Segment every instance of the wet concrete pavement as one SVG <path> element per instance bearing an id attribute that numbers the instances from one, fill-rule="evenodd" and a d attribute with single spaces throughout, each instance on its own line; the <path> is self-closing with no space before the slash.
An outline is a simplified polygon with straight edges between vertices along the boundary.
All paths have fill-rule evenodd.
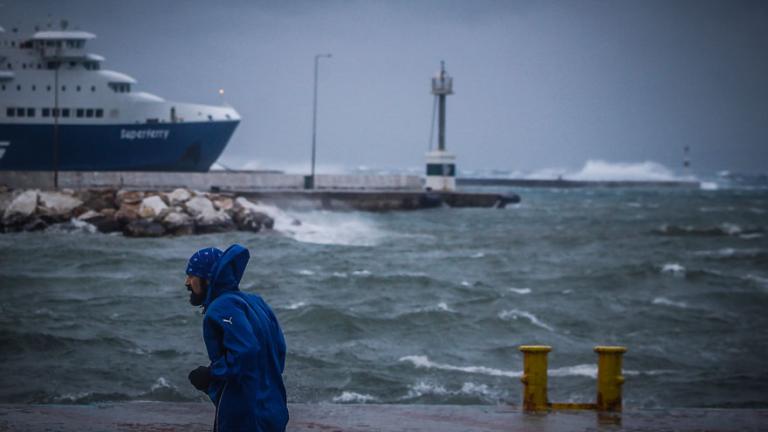
<path id="1" fill-rule="evenodd" d="M 502 406 L 394 405 L 293 404 L 289 406 L 291 419 L 287 430 L 304 432 L 369 431 L 527 431 L 557 432 L 592 431 L 768 431 L 768 409 L 697 409 L 627 410 L 621 414 L 602 414 L 589 411 L 558 411 L 545 414 L 522 414 L 518 407 Z M 129 402 L 91 405 L 0 405 L 0 431 L 122 431 L 141 432 L 210 431 L 214 413 L 212 405 L 195 403 Z"/>

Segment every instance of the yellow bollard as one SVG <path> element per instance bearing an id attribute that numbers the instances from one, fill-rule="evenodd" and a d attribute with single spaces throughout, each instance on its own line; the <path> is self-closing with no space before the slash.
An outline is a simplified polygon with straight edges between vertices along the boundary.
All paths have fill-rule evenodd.
<path id="1" fill-rule="evenodd" d="M 613 411 L 620 412 L 622 409 L 622 387 L 624 382 L 624 378 L 622 374 L 622 355 L 628 350 L 624 347 L 618 346 L 597 346 L 593 349 L 598 355 L 597 399 L 597 409 L 603 411 Z"/>
<path id="2" fill-rule="evenodd" d="M 539 411 L 548 409 L 547 384 L 547 354 L 553 349 L 549 346 L 524 345 L 519 347 L 520 351 L 524 353 L 524 371 L 520 381 L 524 384 L 523 401 L 523 409 L 526 411 Z"/>

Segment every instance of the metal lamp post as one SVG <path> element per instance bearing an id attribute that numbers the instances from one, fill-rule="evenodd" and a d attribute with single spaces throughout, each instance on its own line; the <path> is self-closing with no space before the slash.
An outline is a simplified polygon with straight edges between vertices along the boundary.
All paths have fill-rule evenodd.
<path id="1" fill-rule="evenodd" d="M 313 109 L 313 122 L 312 141 L 311 164 L 311 174 L 309 180 L 305 186 L 310 189 L 315 189 L 315 173 L 316 151 L 316 136 L 317 114 L 317 104 L 318 82 L 318 73 L 319 59 L 324 57 L 329 59 L 333 56 L 330 54 L 317 54 L 314 58 L 314 86 Z"/>

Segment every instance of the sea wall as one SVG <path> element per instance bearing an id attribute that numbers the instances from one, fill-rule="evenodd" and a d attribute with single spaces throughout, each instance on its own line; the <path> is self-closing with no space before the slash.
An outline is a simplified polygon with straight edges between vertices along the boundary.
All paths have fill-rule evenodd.
<path id="1" fill-rule="evenodd" d="M 10 189 L 2 187 L 0 191 L 0 232 L 38 231 L 50 229 L 99 231 L 105 233 L 119 232 L 130 237 L 157 237 L 171 235 L 190 235 L 238 230 L 255 232 L 272 229 L 274 222 L 273 216 L 269 214 L 272 208 L 242 196 L 226 193 L 208 193 L 179 188 L 169 192 L 105 189 L 64 189 L 57 191 L 48 191 L 37 189 Z"/>
<path id="2" fill-rule="evenodd" d="M 267 172 L 231 171 L 214 171 L 203 173 L 165 172 L 108 172 L 86 171 L 61 171 L 58 175 L 59 188 L 82 189 L 111 187 L 121 189 L 164 190 L 172 190 L 176 188 L 185 188 L 206 191 L 214 190 L 227 191 L 293 190 L 303 190 L 305 185 L 305 176 L 296 174 L 287 174 Z M 317 175 L 315 181 L 316 190 L 422 190 L 421 178 L 417 176 L 405 175 Z M 53 173 L 48 171 L 0 171 L 0 184 L 13 188 L 30 188 L 49 189 L 53 187 Z"/>

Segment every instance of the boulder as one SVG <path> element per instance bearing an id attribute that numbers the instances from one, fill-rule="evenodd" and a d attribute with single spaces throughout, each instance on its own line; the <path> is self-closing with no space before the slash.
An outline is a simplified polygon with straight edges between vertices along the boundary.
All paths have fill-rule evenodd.
<path id="1" fill-rule="evenodd" d="M 139 204 L 123 204 L 117 211 L 114 215 L 115 220 L 121 225 L 119 226 L 124 226 L 140 218 L 138 210 L 139 208 Z"/>
<path id="2" fill-rule="evenodd" d="M 191 192 L 187 190 L 182 188 L 178 188 L 170 193 L 166 194 L 168 201 L 171 206 L 175 206 L 183 203 L 189 200 L 192 196 Z"/>
<path id="3" fill-rule="evenodd" d="M 209 214 L 213 213 L 216 211 L 213 206 L 213 203 L 207 198 L 203 196 L 195 196 L 184 203 L 187 213 L 196 218 L 204 213 Z"/>
<path id="4" fill-rule="evenodd" d="M 69 194 L 60 192 L 40 192 L 37 211 L 44 218 L 54 221 L 59 221 L 68 220 L 75 209 L 82 205 L 83 201 Z"/>
<path id="5" fill-rule="evenodd" d="M 217 197 L 212 199 L 212 203 L 217 210 L 226 211 L 232 210 L 234 206 L 234 202 L 232 198 L 226 197 Z"/>
<path id="6" fill-rule="evenodd" d="M 83 202 L 82 206 L 88 210 L 100 211 L 107 208 L 117 208 L 115 201 L 116 199 L 116 194 L 115 190 L 111 189 L 97 190 L 90 189 L 86 190 L 83 190 L 76 192 L 75 196 Z"/>
<path id="7" fill-rule="evenodd" d="M 200 214 L 195 217 L 196 232 L 201 233 L 213 233 L 231 231 L 235 229 L 236 227 L 231 218 L 226 212 L 222 211 L 210 210 L 211 211 L 206 211 Z"/>
<path id="8" fill-rule="evenodd" d="M 123 232 L 126 236 L 133 237 L 159 237 L 164 235 L 166 231 L 161 223 L 143 219 L 138 219 L 130 222 L 124 227 Z"/>
<path id="9" fill-rule="evenodd" d="M 120 224 L 116 221 L 115 216 L 116 211 L 113 209 L 103 209 L 102 211 L 98 212 L 90 210 L 80 215 L 77 219 L 88 223 L 96 227 L 99 232 L 106 233 L 120 231 Z"/>
<path id="10" fill-rule="evenodd" d="M 159 217 L 162 213 L 167 211 L 168 207 L 163 201 L 160 196 L 149 196 L 142 200 L 138 210 L 139 216 L 142 218 L 152 218 Z"/>
<path id="11" fill-rule="evenodd" d="M 138 204 L 141 202 L 145 195 L 142 191 L 119 190 L 116 194 L 115 201 L 118 207 L 122 207 L 124 203 L 125 204 Z"/>
<path id="12" fill-rule="evenodd" d="M 243 197 L 239 197 L 235 200 L 234 211 L 234 218 L 237 223 L 239 221 L 244 224 L 251 224 L 254 222 L 258 222 L 262 228 L 271 229 L 274 227 L 274 217 L 268 213 L 268 207 L 259 205 L 252 202 Z M 244 229 L 253 230 L 250 228 L 242 228 Z"/>
<path id="13" fill-rule="evenodd" d="M 12 199 L 6 208 L 3 215 L 3 222 L 5 226 L 22 225 L 31 220 L 37 208 L 39 192 L 38 190 L 29 190 L 23 192 Z"/>
<path id="14" fill-rule="evenodd" d="M 162 220 L 163 225 L 167 231 L 174 235 L 190 235 L 195 233 L 195 224 L 193 219 L 187 214 L 180 210 L 174 209 L 167 213 Z"/>
<path id="15" fill-rule="evenodd" d="M 37 216 L 35 216 L 25 224 L 22 228 L 23 231 L 40 231 L 46 229 L 48 225 L 43 219 Z"/>

